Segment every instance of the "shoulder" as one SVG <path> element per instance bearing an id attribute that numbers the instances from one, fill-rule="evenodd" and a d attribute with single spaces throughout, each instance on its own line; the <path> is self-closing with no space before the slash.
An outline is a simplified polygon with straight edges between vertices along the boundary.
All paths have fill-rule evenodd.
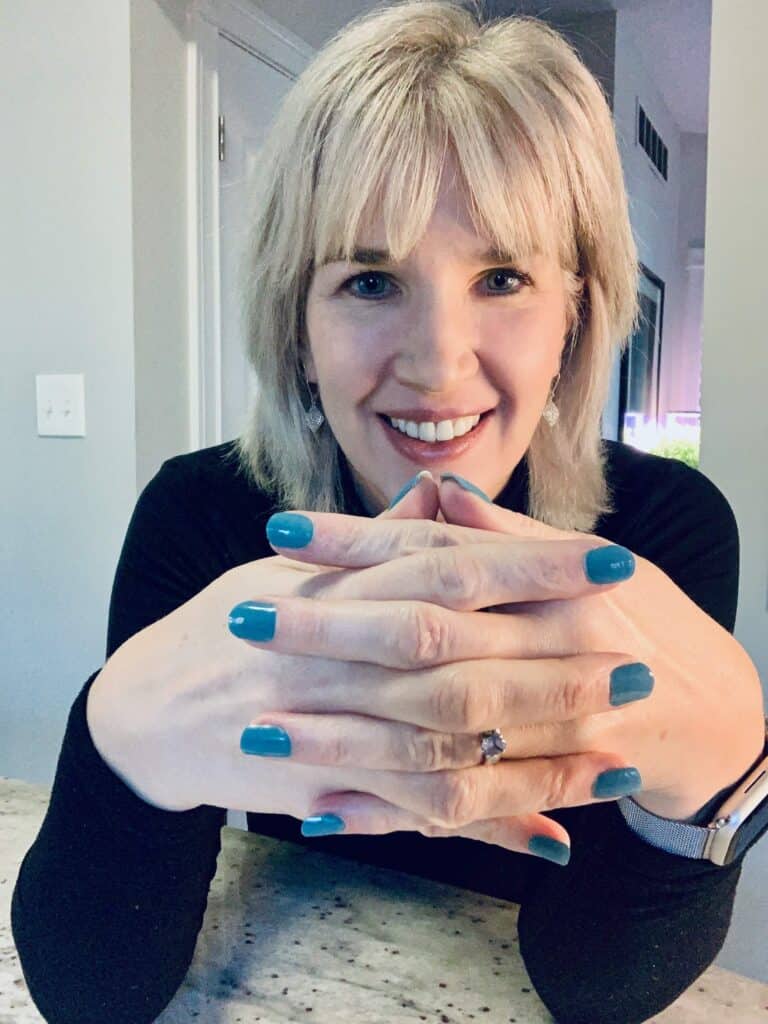
<path id="1" fill-rule="evenodd" d="M 633 532 L 647 532 L 648 528 L 676 522 L 681 526 L 702 522 L 713 528 L 729 530 L 736 529 L 736 520 L 729 502 L 718 486 L 700 470 L 677 459 L 647 453 L 620 442 L 604 440 L 606 475 L 611 491 L 615 511 L 609 518 L 620 521 L 623 529 Z"/>
<path id="2" fill-rule="evenodd" d="M 177 454 L 166 459 L 144 488 L 142 494 L 154 500 L 168 496 L 176 500 L 194 500 L 200 507 L 210 502 L 221 507 L 233 502 L 237 505 L 246 503 L 252 511 L 262 506 L 266 509 L 272 505 L 271 495 L 261 490 L 254 485 L 239 462 L 234 441 L 228 441 L 223 443 L 186 453 Z"/>
<path id="3" fill-rule="evenodd" d="M 606 456 L 606 477 L 611 488 L 614 512 L 598 521 L 593 533 L 623 545 L 660 568 L 703 609 L 732 633 L 735 623 L 739 573 L 739 532 L 733 509 L 719 487 L 701 471 L 678 460 L 645 453 L 618 442 L 604 441 Z"/>

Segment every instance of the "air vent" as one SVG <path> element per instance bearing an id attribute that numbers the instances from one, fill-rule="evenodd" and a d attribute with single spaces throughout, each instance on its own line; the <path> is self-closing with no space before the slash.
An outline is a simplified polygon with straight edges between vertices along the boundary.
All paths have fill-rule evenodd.
<path id="1" fill-rule="evenodd" d="M 638 133 L 637 140 L 646 152 L 653 164 L 665 180 L 667 180 L 667 172 L 668 150 L 653 125 L 652 121 L 647 116 L 642 106 L 638 104 Z"/>

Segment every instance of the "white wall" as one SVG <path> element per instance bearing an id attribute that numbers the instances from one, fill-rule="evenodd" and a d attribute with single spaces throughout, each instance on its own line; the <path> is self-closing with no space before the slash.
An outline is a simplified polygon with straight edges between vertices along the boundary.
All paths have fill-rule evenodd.
<path id="1" fill-rule="evenodd" d="M 640 261 L 665 282 L 659 412 L 661 422 L 667 409 L 694 408 L 698 406 L 679 405 L 681 311 L 684 299 L 684 276 L 681 268 L 678 243 L 678 220 L 681 186 L 680 131 L 653 79 L 652 69 L 645 68 L 627 22 L 619 11 L 616 28 L 616 61 L 613 112 L 629 197 L 630 213 Z M 635 143 L 637 97 L 669 149 L 667 181 L 660 175 L 641 146 Z"/>
<path id="2" fill-rule="evenodd" d="M 187 101 L 186 4 L 181 0 L 130 0 L 131 112 L 133 207 L 134 324 L 136 388 L 136 471 L 139 490 L 152 477 L 165 459 L 189 449 L 189 357 L 187 313 L 187 234 L 186 147 Z"/>
<path id="3" fill-rule="evenodd" d="M 69 707 L 88 675 L 103 663 L 109 593 L 119 550 L 136 496 L 134 389 L 129 10 L 128 0 L 73 0 L 66 4 L 26 0 L 2 6 L 0 17 L 0 121 L 5 142 L 0 205 L 0 347 L 0 458 L 3 480 L 0 532 L 4 545 L 0 575 L 0 773 L 42 783 L 51 783 Z M 86 438 L 37 437 L 34 376 L 39 373 L 81 373 L 85 374 Z"/>
<path id="4" fill-rule="evenodd" d="M 741 568 L 738 617 L 735 634 L 758 666 L 768 707 L 768 454 L 768 403 L 765 398 L 768 369 L 765 318 L 765 240 L 768 235 L 768 202 L 765 185 L 768 162 L 768 139 L 764 130 L 768 77 L 764 54 L 754 41 L 768 36 L 768 5 L 747 0 L 714 0 L 713 9 L 707 176 L 706 230 L 707 240 L 703 320 L 702 425 L 701 468 L 723 491 L 734 509 L 741 537 Z M 739 927 L 732 931 L 717 962 L 768 982 L 765 935 L 768 930 L 768 838 L 747 853 L 734 915 Z"/>
<path id="5" fill-rule="evenodd" d="M 0 449 L 7 500 L 0 503 L 0 536 L 11 542 L 1 554 L 0 595 L 0 774 L 50 785 L 69 709 L 88 675 L 104 662 L 109 595 L 119 552 L 138 492 L 167 457 L 189 449 L 187 337 L 186 52 L 184 0 L 76 0 L 66 5 L 27 0 L 3 6 L 0 16 L 0 104 L 3 138 L 13 140 L 14 175 L 5 164 L 2 198 L 0 337 L 3 371 L 0 377 Z M 34 376 L 39 373 L 83 373 L 85 378 L 86 436 L 82 438 L 37 437 Z"/>

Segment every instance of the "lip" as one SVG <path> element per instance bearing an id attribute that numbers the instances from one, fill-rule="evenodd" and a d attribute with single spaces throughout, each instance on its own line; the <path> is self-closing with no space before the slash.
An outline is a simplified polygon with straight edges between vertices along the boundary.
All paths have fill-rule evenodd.
<path id="1" fill-rule="evenodd" d="M 406 409 L 387 410 L 376 413 L 381 416 L 388 416 L 394 419 L 410 420 L 417 423 L 428 422 L 439 422 L 447 420 L 455 420 L 492 411 L 490 407 L 485 407 L 471 411 L 462 410 L 457 407 L 446 407 L 439 410 L 433 410 L 414 407 Z"/>
<path id="2" fill-rule="evenodd" d="M 443 460 L 455 458 L 462 455 L 477 444 L 486 430 L 487 424 L 494 414 L 495 408 L 484 413 L 476 426 L 468 433 L 460 437 L 448 441 L 428 442 L 409 437 L 390 425 L 384 414 L 377 414 L 385 435 L 396 451 L 411 461 L 423 465 L 430 465 Z"/>

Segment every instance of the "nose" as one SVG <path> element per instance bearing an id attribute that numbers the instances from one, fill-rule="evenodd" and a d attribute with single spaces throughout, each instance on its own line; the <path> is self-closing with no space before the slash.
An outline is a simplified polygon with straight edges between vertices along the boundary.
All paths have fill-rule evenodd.
<path id="1" fill-rule="evenodd" d="M 445 303 L 418 318 L 403 338 L 396 352 L 393 367 L 394 375 L 402 386 L 425 392 L 452 394 L 466 381 L 476 376 L 478 364 L 476 349 L 478 342 L 476 330 L 469 322 L 470 317 L 454 304 Z"/>

